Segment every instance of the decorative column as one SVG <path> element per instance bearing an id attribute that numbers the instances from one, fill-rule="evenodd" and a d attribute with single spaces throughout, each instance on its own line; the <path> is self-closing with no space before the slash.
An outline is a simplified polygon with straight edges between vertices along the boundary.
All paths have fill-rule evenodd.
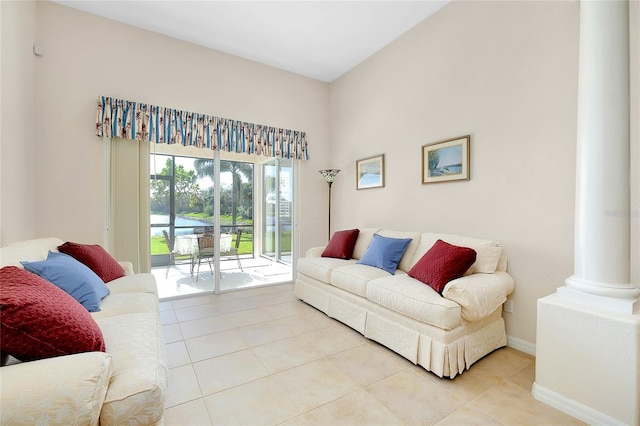
<path id="1" fill-rule="evenodd" d="M 635 300 L 640 294 L 640 289 L 630 282 L 630 229 L 629 134 L 629 18 L 627 1 L 581 1 L 580 6 L 580 39 L 578 95 L 577 166 L 576 194 L 574 274 L 566 280 L 567 289 L 559 290 L 560 297 L 578 298 L 585 302 L 594 302 L 602 307 L 633 314 Z M 592 295 L 624 300 L 600 300 Z"/>
<path id="2" fill-rule="evenodd" d="M 640 425 L 640 318 L 638 314 L 640 289 L 630 281 L 630 200 L 629 164 L 630 148 L 629 133 L 630 113 L 629 56 L 639 54 L 629 50 L 629 2 L 614 0 L 584 1 L 580 1 L 580 29 L 575 246 L 574 274 L 556 292 L 537 301 L 536 374 L 532 392 L 535 398 L 589 424 Z M 631 17 L 634 24 L 640 23 L 640 13 Z"/>

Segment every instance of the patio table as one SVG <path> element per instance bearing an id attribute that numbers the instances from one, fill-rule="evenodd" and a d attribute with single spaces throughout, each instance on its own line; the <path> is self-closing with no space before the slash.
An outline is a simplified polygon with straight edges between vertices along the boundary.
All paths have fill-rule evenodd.
<path id="1" fill-rule="evenodd" d="M 176 235 L 174 245 L 174 249 L 177 254 L 190 256 L 190 272 L 192 276 L 198 252 L 198 237 L 203 235 L 201 234 L 184 234 L 182 235 Z M 220 237 L 220 252 L 230 251 L 233 235 L 231 234 L 222 234 Z"/>

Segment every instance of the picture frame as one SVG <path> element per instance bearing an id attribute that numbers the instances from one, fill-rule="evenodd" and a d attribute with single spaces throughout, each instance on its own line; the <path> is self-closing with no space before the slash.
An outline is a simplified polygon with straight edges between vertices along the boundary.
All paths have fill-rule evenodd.
<path id="1" fill-rule="evenodd" d="M 422 146 L 422 184 L 470 180 L 470 135 L 458 137 Z"/>
<path id="2" fill-rule="evenodd" d="M 356 161 L 356 190 L 385 187 L 385 182 L 384 159 L 384 154 L 379 155 L 359 160 Z"/>

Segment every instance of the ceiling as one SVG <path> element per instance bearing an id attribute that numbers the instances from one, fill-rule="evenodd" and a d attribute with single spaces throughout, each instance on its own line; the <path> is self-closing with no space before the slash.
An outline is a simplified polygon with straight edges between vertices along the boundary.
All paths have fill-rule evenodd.
<path id="1" fill-rule="evenodd" d="M 403 1 L 169 1 L 129 0 L 123 1 L 101 0 L 51 0 L 57 3 L 138 27 L 326 82 L 332 82 L 447 4 L 451 0 Z"/>

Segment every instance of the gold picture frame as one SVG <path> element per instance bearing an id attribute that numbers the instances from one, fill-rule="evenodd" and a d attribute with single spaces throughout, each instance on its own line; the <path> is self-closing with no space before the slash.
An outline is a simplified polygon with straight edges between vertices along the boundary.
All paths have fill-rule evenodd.
<path id="1" fill-rule="evenodd" d="M 356 161 L 356 186 L 357 190 L 384 187 L 385 183 L 384 154 L 383 154 Z"/>
<path id="2" fill-rule="evenodd" d="M 422 184 L 446 182 L 463 180 L 470 181 L 470 135 L 467 135 L 422 146 Z"/>

